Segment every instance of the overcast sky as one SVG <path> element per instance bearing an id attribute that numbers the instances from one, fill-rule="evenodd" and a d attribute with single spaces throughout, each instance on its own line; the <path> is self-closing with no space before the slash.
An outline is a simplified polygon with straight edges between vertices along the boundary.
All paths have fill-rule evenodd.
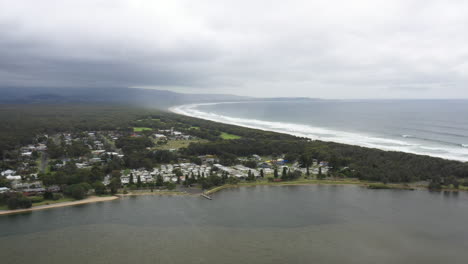
<path id="1" fill-rule="evenodd" d="M 202 93 L 226 93 L 255 96 L 303 96 L 327 98 L 468 98 L 468 0 L 348 0 L 258 1 L 190 0 L 150 1 L 128 0 L 0 0 L 0 86 L 115 87 L 143 87 Z"/>

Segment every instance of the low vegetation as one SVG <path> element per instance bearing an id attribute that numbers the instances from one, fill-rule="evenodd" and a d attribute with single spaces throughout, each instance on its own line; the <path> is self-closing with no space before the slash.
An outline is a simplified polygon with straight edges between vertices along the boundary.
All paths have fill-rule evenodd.
<path id="1" fill-rule="evenodd" d="M 241 137 L 236 135 L 227 133 L 225 132 L 221 132 L 220 138 L 221 137 L 223 139 L 227 140 L 240 139 Z"/>
<path id="2" fill-rule="evenodd" d="M 152 128 L 144 127 L 133 127 L 133 131 L 135 132 L 150 131 L 152 130 Z"/>

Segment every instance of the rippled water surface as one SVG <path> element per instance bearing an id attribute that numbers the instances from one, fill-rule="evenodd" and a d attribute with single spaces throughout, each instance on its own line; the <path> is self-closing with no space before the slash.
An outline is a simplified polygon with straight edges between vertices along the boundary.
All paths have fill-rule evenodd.
<path id="1" fill-rule="evenodd" d="M 292 134 L 310 138 L 388 150 L 400 151 L 433 156 L 457 160 L 468 161 L 468 100 L 375 100 L 353 101 L 337 101 L 325 100 L 311 101 L 298 100 L 294 101 L 225 103 L 187 105 L 171 108 L 175 112 L 183 114 L 231 124 Z"/>
<path id="2" fill-rule="evenodd" d="M 445 193 L 421 191 L 371 190 L 356 186 L 287 186 L 277 187 L 260 186 L 226 190 L 214 194 L 212 201 L 199 197 L 155 196 L 133 197 L 101 203 L 39 211 L 27 214 L 0 216 L 0 263 L 234 263 L 455 263 L 465 263 L 468 258 L 466 247 L 468 240 L 468 193 Z"/>

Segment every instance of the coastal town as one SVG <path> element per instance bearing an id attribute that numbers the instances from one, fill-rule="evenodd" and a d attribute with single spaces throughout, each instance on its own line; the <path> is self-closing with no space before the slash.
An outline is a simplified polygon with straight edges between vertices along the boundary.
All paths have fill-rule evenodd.
<path id="1" fill-rule="evenodd" d="M 77 133 L 69 132 L 37 135 L 33 144 L 21 146 L 17 150 L 4 153 L 4 160 L 0 175 L 0 195 L 3 209 L 27 208 L 36 205 L 64 201 L 68 198 L 81 199 L 91 195 L 110 195 L 141 191 L 164 193 L 169 192 L 185 192 L 198 193 L 221 184 L 236 184 L 240 182 L 249 182 L 262 181 L 279 182 L 303 177 L 310 178 L 325 178 L 330 168 L 328 162 L 311 159 L 308 164 L 298 160 L 290 161 L 285 154 L 262 156 L 256 154 L 226 159 L 214 154 L 191 156 L 184 155 L 184 148 L 191 144 L 208 141 L 196 136 L 198 128 L 192 128 L 183 132 L 177 130 L 173 127 L 166 129 L 153 129 L 145 127 L 134 127 L 128 131 L 85 131 Z M 144 152 L 148 155 L 152 155 L 152 162 L 145 160 L 141 163 L 127 155 L 133 155 L 137 152 Z M 235 139 L 239 136 L 223 133 L 225 140 Z M 132 149 L 137 145 L 138 150 Z"/>
<path id="2" fill-rule="evenodd" d="M 468 182 L 464 176 L 467 169 L 463 163 L 415 155 L 377 150 L 326 142 L 284 134 L 223 124 L 162 112 L 143 114 L 139 111 L 130 114 L 124 111 L 119 114 L 95 115 L 95 111 L 80 107 L 80 111 L 90 111 L 91 121 L 80 119 L 72 122 L 67 119 L 46 119 L 44 124 L 32 131 L 17 135 L 8 130 L 2 131 L 12 140 L 4 140 L 0 164 L 0 210 L 6 211 L 44 208 L 48 206 L 90 201 L 106 200 L 110 197 L 134 195 L 205 195 L 224 188 L 258 185 L 317 184 L 357 184 L 372 189 L 398 189 L 413 190 L 417 188 L 436 190 L 468 190 Z M 29 119 L 23 126 L 29 126 L 35 119 Z M 397 165 L 403 162 L 405 166 Z"/>

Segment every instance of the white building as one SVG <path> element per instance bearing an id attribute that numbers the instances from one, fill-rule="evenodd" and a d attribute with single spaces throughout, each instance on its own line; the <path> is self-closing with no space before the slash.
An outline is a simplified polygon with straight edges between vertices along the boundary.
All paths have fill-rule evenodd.
<path id="1" fill-rule="evenodd" d="M 8 180 L 15 181 L 20 181 L 22 179 L 21 176 L 17 175 L 13 176 L 14 175 L 8 175 L 10 176 L 6 176 L 7 181 Z"/>
<path id="2" fill-rule="evenodd" d="M 6 170 L 0 173 L 2 177 L 3 176 L 11 176 L 16 174 L 16 171 L 14 171 L 9 169 L 7 170 Z"/>

